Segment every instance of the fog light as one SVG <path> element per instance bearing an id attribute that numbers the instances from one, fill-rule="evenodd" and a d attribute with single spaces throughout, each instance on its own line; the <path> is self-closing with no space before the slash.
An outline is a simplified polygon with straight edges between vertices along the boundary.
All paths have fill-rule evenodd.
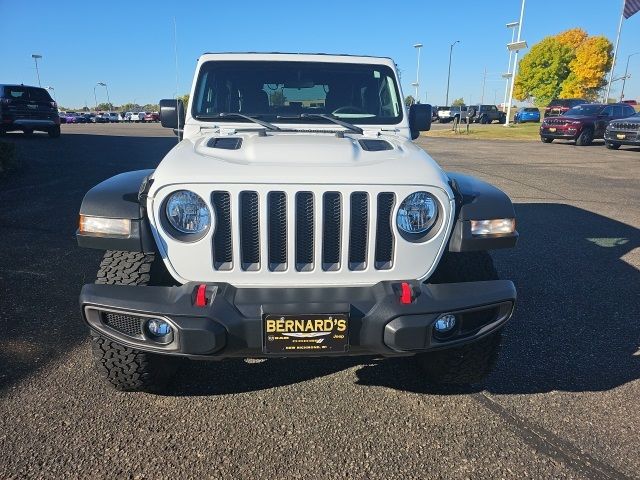
<path id="1" fill-rule="evenodd" d="M 456 319 L 455 315 L 451 314 L 444 314 L 437 319 L 434 325 L 435 331 L 440 334 L 444 334 L 449 332 L 453 330 L 456 325 Z"/>
<path id="2" fill-rule="evenodd" d="M 160 319 L 150 319 L 147 323 L 147 329 L 150 334 L 156 337 L 164 337 L 172 333 L 172 329 L 169 323 L 164 320 Z"/>

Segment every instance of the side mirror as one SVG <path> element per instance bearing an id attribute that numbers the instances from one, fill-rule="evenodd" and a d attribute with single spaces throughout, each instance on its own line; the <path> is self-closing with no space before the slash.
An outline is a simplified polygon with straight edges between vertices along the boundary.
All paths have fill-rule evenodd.
<path id="1" fill-rule="evenodd" d="M 162 127 L 175 129 L 179 131 L 183 129 L 185 121 L 185 110 L 183 100 L 169 99 L 163 99 L 159 101 L 160 111 L 160 119 Z"/>
<path id="2" fill-rule="evenodd" d="M 410 106 L 409 115 L 409 125 L 412 139 L 418 138 L 419 132 L 430 130 L 432 118 L 432 107 L 428 104 L 414 104 Z"/>

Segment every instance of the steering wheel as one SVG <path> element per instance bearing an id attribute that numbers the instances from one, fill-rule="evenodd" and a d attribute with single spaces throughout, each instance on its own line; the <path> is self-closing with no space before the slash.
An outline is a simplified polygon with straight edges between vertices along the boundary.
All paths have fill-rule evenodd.
<path id="1" fill-rule="evenodd" d="M 360 108 L 352 105 L 348 106 L 346 106 L 340 107 L 333 111 L 331 115 L 348 114 L 367 114 L 367 112 Z"/>

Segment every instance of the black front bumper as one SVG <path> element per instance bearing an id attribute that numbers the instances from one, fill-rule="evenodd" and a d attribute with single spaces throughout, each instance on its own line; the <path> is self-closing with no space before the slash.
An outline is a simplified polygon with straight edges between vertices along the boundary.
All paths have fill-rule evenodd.
<path id="1" fill-rule="evenodd" d="M 207 306 L 196 307 L 197 284 L 191 283 L 176 287 L 160 287 L 87 284 L 83 287 L 80 298 L 83 318 L 92 329 L 113 340 L 143 350 L 161 353 L 213 359 L 232 357 L 261 357 L 284 356 L 265 353 L 263 346 L 263 317 L 267 314 L 295 315 L 345 313 L 349 315 L 349 351 L 321 353 L 330 356 L 370 354 L 394 356 L 444 348 L 474 341 L 500 328 L 511 316 L 516 298 L 516 289 L 510 280 L 489 281 L 434 285 L 411 281 L 412 301 L 408 305 L 400 302 L 401 282 L 382 282 L 371 287 L 323 288 L 237 288 L 225 283 L 207 285 Z M 145 332 L 144 323 L 153 317 L 166 319 L 172 326 L 175 333 L 169 343 L 159 344 Z M 442 313 L 454 313 L 458 320 L 455 334 L 445 339 L 434 337 L 433 323 Z M 108 322 L 106 318 L 117 318 L 119 323 Z"/>
<path id="2" fill-rule="evenodd" d="M 622 145 L 640 146 L 640 131 L 628 131 L 614 130 L 606 131 L 604 138 L 606 142 Z M 623 139 L 618 138 L 618 135 L 624 135 Z"/>

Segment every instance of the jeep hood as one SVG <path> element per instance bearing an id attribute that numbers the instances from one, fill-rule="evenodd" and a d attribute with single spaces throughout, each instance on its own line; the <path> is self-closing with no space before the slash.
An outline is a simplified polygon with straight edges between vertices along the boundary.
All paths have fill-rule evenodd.
<path id="1" fill-rule="evenodd" d="M 374 137 L 346 134 L 342 138 L 333 133 L 291 133 L 279 132 L 266 135 L 255 132 L 228 135 L 214 134 L 204 135 L 194 140 L 185 139 L 170 151 L 153 174 L 154 182 L 150 193 L 163 186 L 196 183 L 228 184 L 232 183 L 255 184 L 356 184 L 429 185 L 439 187 L 449 192 L 447 176 L 426 152 L 413 144 L 410 140 L 393 136 L 380 136 Z M 388 143 L 374 146 L 387 148 L 379 151 L 366 150 L 361 144 L 362 139 L 375 140 Z M 224 143 L 215 141 L 224 138 Z"/>

